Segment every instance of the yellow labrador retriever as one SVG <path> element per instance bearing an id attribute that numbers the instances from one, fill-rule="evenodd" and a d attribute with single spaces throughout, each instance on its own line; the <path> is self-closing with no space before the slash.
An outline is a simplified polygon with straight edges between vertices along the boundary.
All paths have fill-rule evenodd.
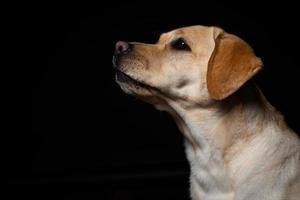
<path id="1" fill-rule="evenodd" d="M 191 199 L 197 200 L 300 200 L 300 141 L 296 134 L 288 128 L 283 118 L 268 102 L 258 88 L 249 81 L 263 66 L 261 59 L 255 56 L 254 52 L 248 44 L 237 36 L 227 33 L 219 27 L 193 26 L 174 30 L 170 32 L 162 34 L 158 42 L 153 44 L 117 42 L 113 63 L 116 70 L 116 81 L 124 91 L 154 105 L 157 109 L 169 112 L 173 117 L 186 139 L 185 143 L 186 153 L 191 169 L 190 181 L 191 187 Z"/>

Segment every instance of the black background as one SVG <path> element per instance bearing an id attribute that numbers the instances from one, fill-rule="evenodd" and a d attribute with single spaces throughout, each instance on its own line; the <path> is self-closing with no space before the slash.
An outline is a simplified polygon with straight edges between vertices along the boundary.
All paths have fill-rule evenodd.
<path id="1" fill-rule="evenodd" d="M 21 33 L 27 44 L 25 52 L 30 60 L 27 73 L 30 86 L 29 98 L 31 102 L 25 106 L 30 107 L 30 112 L 23 113 L 23 117 L 29 120 L 30 131 L 19 131 L 14 133 L 7 154 L 10 158 L 9 184 L 13 190 L 12 195 L 17 195 L 40 199 L 143 199 L 188 199 L 188 181 L 189 167 L 184 155 L 183 138 L 172 119 L 165 113 L 157 111 L 151 106 L 121 92 L 114 80 L 114 73 L 111 62 L 115 43 L 119 40 L 154 43 L 162 33 L 179 27 L 198 24 L 220 26 L 228 32 L 233 33 L 244 39 L 254 48 L 257 55 L 263 59 L 266 68 L 254 78 L 270 102 L 284 114 L 287 122 L 295 131 L 300 132 L 300 127 L 297 116 L 300 110 L 298 93 L 299 89 L 299 11 L 298 6 L 287 3 L 263 5 L 252 2 L 243 2 L 234 5 L 216 3 L 208 5 L 201 1 L 189 2 L 174 2 L 164 5 L 158 2 L 150 2 L 146 1 L 121 3 L 113 1 L 109 5 L 57 4 L 30 5 L 19 18 L 23 22 Z"/>

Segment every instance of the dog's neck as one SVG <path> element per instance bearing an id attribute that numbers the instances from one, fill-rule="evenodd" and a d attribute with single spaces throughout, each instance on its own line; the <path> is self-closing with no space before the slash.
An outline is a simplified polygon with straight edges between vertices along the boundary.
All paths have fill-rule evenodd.
<path id="1" fill-rule="evenodd" d="M 262 128 L 267 118 L 274 115 L 275 110 L 267 101 L 259 90 L 254 85 L 248 84 L 242 88 L 235 94 L 224 100 L 220 101 L 216 101 L 211 105 L 187 107 L 176 101 L 167 101 L 168 109 L 166 109 L 172 116 L 175 120 L 179 128 L 193 148 L 205 149 L 206 145 L 216 148 L 221 151 L 225 151 L 235 140 L 249 137 L 253 134 L 262 132 L 254 129 L 258 128 Z"/>
<path id="2" fill-rule="evenodd" d="M 246 86 L 237 93 L 223 101 L 215 102 L 215 106 L 203 107 L 201 106 L 190 109 L 185 107 L 174 101 L 168 101 L 169 109 L 167 110 L 174 118 L 179 128 L 186 138 L 186 153 L 191 166 L 191 187 L 193 199 L 198 199 L 199 196 L 215 199 L 232 199 L 234 194 L 233 191 L 232 181 L 228 172 L 227 165 L 235 151 L 235 145 L 244 140 L 248 140 L 256 134 L 263 132 L 260 129 L 264 127 L 268 117 L 268 113 L 273 112 L 271 107 L 257 89 L 253 86 Z"/>

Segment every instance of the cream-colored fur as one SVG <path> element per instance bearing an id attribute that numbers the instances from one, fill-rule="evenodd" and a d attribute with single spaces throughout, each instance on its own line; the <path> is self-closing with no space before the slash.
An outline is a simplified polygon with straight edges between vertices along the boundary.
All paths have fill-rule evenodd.
<path id="1" fill-rule="evenodd" d="M 300 141 L 296 134 L 287 127 L 282 117 L 267 101 L 259 90 L 249 80 L 262 66 L 261 60 L 255 56 L 251 48 L 243 41 L 237 37 L 226 33 L 218 27 L 194 26 L 178 29 L 162 34 L 158 42 L 154 44 L 132 43 L 133 48 L 125 53 L 119 52 L 115 55 L 114 64 L 118 71 L 116 79 L 121 88 L 126 92 L 154 105 L 157 109 L 169 112 L 186 138 L 185 143 L 186 154 L 191 166 L 190 182 L 191 186 L 191 199 L 197 200 L 300 200 Z M 182 37 L 191 50 L 180 50 L 172 48 L 172 41 Z M 225 74 L 230 70 L 230 74 Z"/>

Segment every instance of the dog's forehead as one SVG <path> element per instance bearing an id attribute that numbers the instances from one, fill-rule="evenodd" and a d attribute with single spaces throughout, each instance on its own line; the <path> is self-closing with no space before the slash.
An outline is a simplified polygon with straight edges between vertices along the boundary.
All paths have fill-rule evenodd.
<path id="1" fill-rule="evenodd" d="M 159 42 L 164 42 L 171 41 L 172 39 L 180 37 L 191 38 L 191 39 L 196 38 L 206 37 L 211 31 L 211 27 L 210 27 L 198 25 L 196 26 L 192 26 L 179 28 L 162 34 L 160 36 Z"/>

